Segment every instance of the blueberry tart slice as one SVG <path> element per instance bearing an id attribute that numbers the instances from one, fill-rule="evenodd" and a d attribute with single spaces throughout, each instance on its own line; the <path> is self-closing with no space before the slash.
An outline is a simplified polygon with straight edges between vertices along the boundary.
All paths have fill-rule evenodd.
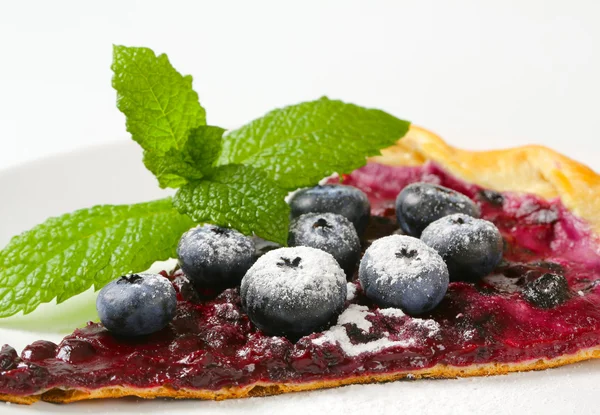
<path id="1" fill-rule="evenodd" d="M 150 304 L 140 322 L 119 320 L 117 307 L 104 297 L 102 304 L 114 331 L 93 322 L 65 337 L 59 344 L 38 340 L 19 353 L 7 344 L 0 351 L 0 400 L 28 404 L 39 400 L 64 403 L 87 399 L 130 396 L 211 399 L 242 398 L 409 378 L 438 378 L 503 374 L 509 372 L 549 368 L 600 356 L 600 177 L 590 169 L 548 149 L 534 146 L 499 151 L 471 152 L 453 148 L 428 131 L 413 126 L 406 137 L 361 168 L 343 177 L 343 189 L 337 179 L 313 191 L 304 191 L 291 201 L 295 224 L 289 239 L 295 247 L 272 250 L 257 260 L 254 242 L 232 231 L 208 226 L 190 231 L 180 248 L 183 269 L 170 274 L 124 278 L 105 294 L 127 296 L 136 290 L 151 296 L 155 287 L 166 287 L 160 301 Z M 189 249 L 201 244 L 207 252 Z M 323 239 L 330 232 L 336 238 Z"/>

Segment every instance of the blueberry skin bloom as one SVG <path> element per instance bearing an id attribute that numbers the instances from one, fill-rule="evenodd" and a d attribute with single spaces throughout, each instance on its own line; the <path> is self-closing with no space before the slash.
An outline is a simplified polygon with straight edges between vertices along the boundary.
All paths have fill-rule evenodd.
<path id="1" fill-rule="evenodd" d="M 294 218 L 306 213 L 327 213 L 327 212 L 339 214 L 345 217 L 353 223 L 359 237 L 364 233 L 370 217 L 370 203 L 366 194 L 359 189 L 351 186 L 330 184 L 303 189 L 295 192 L 289 201 L 291 212 L 291 217 Z"/>
<path id="2" fill-rule="evenodd" d="M 422 233 L 421 240 L 440 254 L 448 266 L 451 281 L 463 280 L 472 281 L 491 273 L 503 257 L 503 239 L 497 227 L 491 222 L 462 214 L 454 214 L 440 219 L 429 225 Z"/>
<path id="3" fill-rule="evenodd" d="M 360 283 L 367 297 L 382 307 L 390 307 L 399 308 L 409 315 L 418 315 L 429 311 L 438 305 L 443 298 L 447 290 L 449 282 L 449 276 L 447 266 L 437 252 L 416 238 L 399 235 L 391 235 L 377 240 L 367 249 L 360 263 L 359 274 Z"/>
<path id="4" fill-rule="evenodd" d="M 277 248 L 258 259 L 243 278 L 240 292 L 243 306 L 253 324 L 269 335 L 282 335 L 294 339 L 324 329 L 341 311 L 345 302 L 347 291 L 347 284 L 345 274 L 333 257 L 324 251 L 309 247 Z"/>
<path id="5" fill-rule="evenodd" d="M 291 222 L 289 230 L 288 246 L 307 246 L 323 250 L 333 256 L 345 272 L 347 277 L 351 277 L 355 269 L 359 259 L 361 247 L 359 238 L 353 225 L 350 221 L 341 215 L 330 213 L 310 213 L 302 215 Z"/>
<path id="6" fill-rule="evenodd" d="M 96 302 L 97 312 L 104 327 L 116 335 L 125 336 L 139 336 L 154 333 L 164 328 L 175 316 L 176 308 L 176 292 L 169 280 L 158 274 L 141 273 L 123 276 L 116 280 L 109 283 L 100 291 Z"/>
<path id="7" fill-rule="evenodd" d="M 181 269 L 196 287 L 201 288 L 223 289 L 237 286 L 255 259 L 255 245 L 252 239 L 235 230 L 207 224 L 193 228 L 184 234 L 180 240 L 177 249 Z"/>
<path id="8" fill-rule="evenodd" d="M 433 184 L 418 182 L 406 186 L 398 195 L 396 201 L 396 214 L 398 222 L 402 230 L 410 236 L 419 237 L 425 228 L 431 223 L 443 217 L 456 213 L 463 213 L 475 217 L 480 217 L 479 209 L 475 203 L 465 195 L 451 189 L 441 186 Z"/>

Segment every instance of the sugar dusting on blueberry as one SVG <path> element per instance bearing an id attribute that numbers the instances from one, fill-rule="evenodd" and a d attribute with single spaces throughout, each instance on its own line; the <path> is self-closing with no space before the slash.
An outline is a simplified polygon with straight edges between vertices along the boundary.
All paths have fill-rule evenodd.
<path id="1" fill-rule="evenodd" d="M 359 259 L 361 247 L 359 238 L 353 225 L 348 219 L 343 216 L 332 213 L 310 213 L 302 215 L 291 222 L 289 230 L 288 246 L 307 246 L 320 249 L 330 254 L 334 257 L 345 272 L 347 277 L 351 277 L 355 270 Z"/>
<path id="2" fill-rule="evenodd" d="M 441 301 L 445 294 L 449 283 L 448 269 L 442 258 L 432 249 L 416 238 L 398 235 L 393 235 L 376 240 L 367 250 L 362 258 L 359 270 L 359 276 L 362 287 L 368 297 L 381 306 L 399 308 L 408 314 L 414 315 L 426 312 L 434 308 Z"/>
<path id="3" fill-rule="evenodd" d="M 437 220 L 429 225 L 422 233 L 421 240 L 438 252 L 447 264 L 451 280 L 476 280 L 490 273 L 501 262 L 503 251 L 503 239 L 497 227 L 491 222 L 481 219 L 474 218 L 468 215 L 457 213 Z"/>
<path id="4" fill-rule="evenodd" d="M 358 235 L 361 236 L 364 232 L 368 223 L 370 215 L 370 203 L 368 198 L 364 192 L 357 188 L 350 186 L 334 184 L 326 184 L 300 190 L 293 194 L 288 202 L 291 209 L 291 217 L 295 218 L 307 213 L 333 213 L 341 215 L 348 219 L 354 226 Z"/>
<path id="5" fill-rule="evenodd" d="M 438 185 L 427 183 L 418 182 L 406 186 L 398 195 L 396 201 L 396 215 L 401 229 L 407 234 L 412 236 L 419 237 L 425 228 L 434 221 L 443 217 L 456 213 L 461 213 L 475 217 L 479 217 L 480 213 L 479 209 L 475 203 L 466 196 L 454 190 Z"/>
<path id="6" fill-rule="evenodd" d="M 178 245 L 177 251 L 181 268 L 192 283 L 199 289 L 207 288 L 220 289 L 233 287 L 239 284 L 246 271 L 250 268 L 255 258 L 255 247 L 253 239 L 242 234 L 235 230 L 212 225 L 203 225 L 191 229 L 183 235 Z"/>
<path id="7" fill-rule="evenodd" d="M 137 336 L 151 334 L 164 328 L 174 317 L 176 310 L 176 292 L 169 280 L 159 274 L 142 273 L 124 276 L 106 285 L 99 293 L 96 303 L 98 314 L 103 325 L 112 333 L 123 336 Z"/>
<path id="8" fill-rule="evenodd" d="M 545 274 L 533 281 L 528 283 L 523 289 L 522 294 L 527 301 L 536 307 L 547 309 L 556 307 L 568 300 L 570 296 L 568 283 L 565 277 L 561 275 L 550 273 L 545 273 Z"/>
<path id="9" fill-rule="evenodd" d="M 325 328 L 342 310 L 347 294 L 346 276 L 333 257 L 324 251 L 308 247 L 294 247 L 274 250 L 263 255 L 248 271 L 242 280 L 240 292 L 243 306 L 250 319 L 259 328 L 270 335 L 283 335 L 293 338 L 299 337 Z"/>

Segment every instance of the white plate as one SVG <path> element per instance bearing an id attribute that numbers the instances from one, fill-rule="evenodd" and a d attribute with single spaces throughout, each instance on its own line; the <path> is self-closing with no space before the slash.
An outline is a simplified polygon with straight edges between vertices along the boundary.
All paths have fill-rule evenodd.
<path id="1" fill-rule="evenodd" d="M 492 414 L 528 413 L 563 414 L 575 412 L 579 414 L 597 412 L 598 385 L 600 381 L 600 361 L 592 361 L 551 370 L 485 378 L 407 381 L 373 385 L 358 385 L 329 390 L 220 402 L 184 401 L 144 401 L 136 399 L 84 402 L 63 406 L 41 403 L 28 407 L 14 405 L 0 406 L 0 414 L 57 413 L 64 414 L 103 413 L 235 414 L 294 413 L 397 414 L 448 413 L 465 414 L 474 412 Z M 124 141 L 45 159 L 0 172 L 0 188 L 5 196 L 0 206 L 0 246 L 4 245 L 10 237 L 54 215 L 100 203 L 131 203 L 163 197 L 166 193 L 158 189 L 154 179 L 142 166 L 140 150 L 132 141 Z M 95 317 L 94 294 L 89 292 L 59 305 L 45 305 L 29 315 L 0 320 L 0 344 L 9 343 L 19 350 L 28 343 L 41 338 L 57 341 L 75 327 Z"/>

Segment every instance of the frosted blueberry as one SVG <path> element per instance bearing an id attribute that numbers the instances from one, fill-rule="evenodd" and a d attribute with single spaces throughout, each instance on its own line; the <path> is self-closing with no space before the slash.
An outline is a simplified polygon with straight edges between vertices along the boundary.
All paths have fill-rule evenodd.
<path id="1" fill-rule="evenodd" d="M 416 238 L 399 235 L 391 235 L 377 240 L 367 249 L 361 261 L 359 269 L 359 277 L 361 285 L 367 297 L 382 307 L 388 307 L 401 308 L 406 314 L 417 315 L 429 311 L 439 304 L 446 292 L 449 282 L 448 269 L 441 257 L 432 249 Z"/>
<path id="2" fill-rule="evenodd" d="M 179 242 L 177 251 L 181 268 L 186 275 L 197 288 L 209 288 L 220 289 L 232 287 L 238 285 L 246 272 L 255 260 L 255 248 L 254 241 L 235 230 L 207 224 L 193 228 L 184 234 Z"/>
<path id="3" fill-rule="evenodd" d="M 351 186 L 331 184 L 326 184 L 300 190 L 293 195 L 289 201 L 292 219 L 306 213 L 327 213 L 327 212 L 339 214 L 345 217 L 353 223 L 359 236 L 363 234 L 368 223 L 370 215 L 370 203 L 365 193 L 359 189 Z"/>
<path id="4" fill-rule="evenodd" d="M 421 240 L 439 253 L 447 264 L 451 280 L 474 280 L 489 274 L 501 261 L 503 253 L 503 239 L 497 227 L 491 222 L 481 219 L 477 219 L 461 213 L 444 217 L 430 224 L 422 233 Z"/>
<path id="5" fill-rule="evenodd" d="M 478 208 L 474 202 L 466 196 L 454 190 L 441 186 L 433 184 L 418 182 L 406 186 L 398 195 L 396 201 L 396 215 L 401 229 L 407 234 L 412 236 L 419 237 L 423 231 L 428 225 L 436 220 L 454 213 L 463 213 L 475 217 L 479 217 L 480 213 Z"/>
<path id="6" fill-rule="evenodd" d="M 141 273 L 122 276 L 118 279 L 107 284 L 99 293 L 96 303 L 97 311 L 101 321 L 105 328 L 115 334 L 123 336 L 137 336 L 151 334 L 164 328 L 174 317 L 176 310 L 176 292 L 169 280 L 158 274 Z"/>
<path id="7" fill-rule="evenodd" d="M 547 273 L 526 285 L 522 292 L 523 297 L 532 304 L 537 307 L 546 309 L 555 307 L 565 302 L 569 297 L 569 288 L 568 283 L 565 277 L 561 275 L 551 273 Z"/>
<path id="8" fill-rule="evenodd" d="M 288 243 L 289 246 L 306 246 L 319 249 L 329 253 L 336 259 L 340 266 L 345 272 L 347 277 L 351 277 L 355 269 L 358 262 L 361 248 L 359 239 L 355 229 L 351 222 L 341 215 L 330 213 L 307 213 L 291 221 L 289 232 Z"/>
<path id="9" fill-rule="evenodd" d="M 243 278 L 240 292 L 243 306 L 251 321 L 260 329 L 270 335 L 281 335 L 296 338 L 324 329 L 342 311 L 347 293 L 347 285 L 345 275 L 335 259 L 324 251 L 308 247 L 294 247 L 273 250 L 260 257 Z"/>

